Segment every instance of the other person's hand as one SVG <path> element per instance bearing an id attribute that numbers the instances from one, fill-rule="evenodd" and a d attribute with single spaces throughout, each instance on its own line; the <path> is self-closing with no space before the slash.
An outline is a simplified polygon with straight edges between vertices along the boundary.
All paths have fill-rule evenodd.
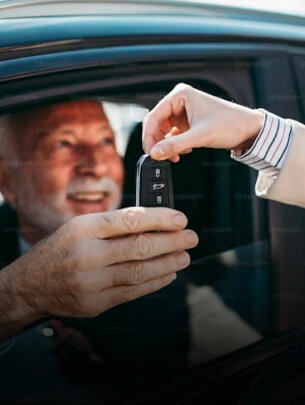
<path id="1" fill-rule="evenodd" d="M 193 148 L 203 147 L 225 149 L 249 149 L 262 128 L 265 114 L 259 110 L 253 110 L 213 96 L 198 90 L 188 85 L 181 83 L 162 99 L 145 118 L 143 128 L 143 146 L 145 153 L 150 154 L 152 158 L 158 160 L 169 159 L 174 162 L 179 161 L 179 154 L 191 152 Z"/>

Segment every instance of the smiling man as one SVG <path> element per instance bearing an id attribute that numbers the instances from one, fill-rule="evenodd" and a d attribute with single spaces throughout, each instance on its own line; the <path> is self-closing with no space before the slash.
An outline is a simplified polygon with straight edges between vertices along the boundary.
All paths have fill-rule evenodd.
<path id="1" fill-rule="evenodd" d="M 115 226 L 114 234 L 105 237 L 106 241 L 117 237 L 118 227 L 115 216 L 121 203 L 124 174 L 122 159 L 116 151 L 114 134 L 104 111 L 99 102 L 92 100 L 78 100 L 29 109 L 2 118 L 2 127 L 6 128 L 0 150 L 0 188 L 8 204 L 0 208 L 0 255 L 1 267 L 5 266 L 27 251 L 30 247 L 49 235 L 56 236 L 56 230 L 73 218 L 84 219 L 78 227 L 88 230 L 89 245 L 82 234 L 73 247 L 79 254 L 70 251 L 73 265 L 67 268 L 67 253 L 60 257 L 59 248 L 69 253 L 69 235 L 52 243 L 46 261 L 42 261 L 43 252 L 39 252 L 38 265 L 28 277 L 21 278 L 23 285 L 25 279 L 38 279 L 31 292 L 32 284 L 28 289 L 31 302 L 35 300 L 35 293 L 47 301 L 41 313 L 57 317 L 50 322 L 54 332 L 52 346 L 57 355 L 63 374 L 78 384 L 97 382 L 95 389 L 107 388 L 107 395 L 132 395 L 132 390 L 145 390 L 146 386 L 185 370 L 191 360 L 192 364 L 222 351 L 219 334 L 223 336 L 225 349 L 240 347 L 241 343 L 259 340 L 258 335 L 223 306 L 211 289 L 202 289 L 188 296 L 188 278 L 180 277 L 164 291 L 151 290 L 152 294 L 105 311 L 96 311 L 95 306 L 104 299 L 95 292 L 94 288 L 100 292 L 104 285 L 103 274 L 108 281 L 111 268 L 115 268 L 115 258 L 108 268 L 103 268 L 102 256 L 90 266 L 90 257 L 98 258 L 93 246 L 104 256 L 102 242 L 96 240 L 96 234 L 109 226 Z M 152 273 L 162 273 L 178 266 L 165 262 L 166 250 L 179 250 L 194 247 L 197 241 L 175 244 L 173 239 L 167 243 L 160 238 L 169 237 L 170 232 L 152 233 L 159 240 L 163 250 L 152 254 L 152 259 L 148 260 Z M 122 274 L 113 277 L 116 283 L 121 282 L 126 288 L 131 261 L 128 256 L 134 248 L 123 244 L 129 238 L 125 235 L 115 246 L 107 245 L 105 250 L 110 256 L 120 255 L 127 256 L 121 267 Z M 80 303 L 78 299 L 70 300 L 70 295 L 77 298 L 77 292 L 83 293 L 83 288 L 72 279 L 70 286 L 65 285 L 65 274 L 70 281 L 75 267 L 78 279 L 85 280 L 90 301 L 94 303 L 94 320 L 90 312 L 77 314 Z M 235 337 L 228 339 L 226 333 L 218 333 L 222 324 L 226 330 L 232 323 L 234 332 L 238 326 L 244 338 L 237 342 Z M 140 249 L 142 256 L 152 249 L 155 242 L 151 241 Z M 33 383 L 32 375 L 28 367 L 23 375 L 29 386 Z M 143 276 L 144 264 L 135 266 L 137 280 Z M 99 223 L 94 213 L 109 212 L 103 222 Z M 60 262 L 53 283 L 47 283 L 52 279 L 54 261 Z M 14 376 L 16 362 L 12 348 L 11 373 Z M 164 219 L 156 212 L 158 219 L 158 231 Z M 145 224 L 146 213 L 138 222 L 141 227 Z M 5 309 L 15 306 L 15 302 L 10 299 Z M 128 230 L 136 233 L 136 224 L 132 223 Z M 89 226 L 90 218 L 96 222 L 96 229 Z M 82 263 L 84 274 L 79 273 L 78 262 Z M 37 339 L 37 331 L 31 330 L 31 338 Z M 18 276 L 13 276 L 13 283 L 18 283 Z M 35 248 L 25 254 L 21 259 L 32 253 Z M 34 260 L 28 257 L 32 268 Z M 187 261 L 180 269 L 189 266 Z M 21 353 L 17 346 L 16 357 Z M 95 277 L 90 279 L 90 269 Z M 20 267 L 27 267 L 25 260 Z M 104 291 L 110 290 L 108 283 Z M 207 329 L 213 329 L 209 336 Z M 0 279 L 0 298 L 2 292 Z M 143 229 L 147 238 L 147 229 Z M 14 296 L 9 290 L 9 297 Z M 193 345 L 195 350 L 189 350 Z"/>
<path id="2" fill-rule="evenodd" d="M 11 220 L 0 236 L 6 234 L 4 255 L 9 251 L 11 261 L 74 217 L 84 214 L 112 211 L 120 207 L 124 180 L 124 171 L 122 159 L 116 150 L 115 135 L 101 104 L 94 100 L 78 100 L 29 109 L 6 117 L 5 127 L 9 128 L 1 148 L 3 159 L 0 166 L 0 187 L 5 199 L 13 209 L 7 212 L 7 207 L 0 208 L 0 222 L 17 214 L 16 225 L 12 226 Z M 185 300 L 185 286 L 183 280 L 176 280 L 174 287 L 166 292 L 153 295 L 132 305 L 118 306 L 94 319 L 84 318 L 65 318 L 63 323 L 58 320 L 51 322 L 56 334 L 52 343 L 60 361 L 61 368 L 69 378 L 79 378 L 84 382 L 90 376 L 89 367 L 96 371 L 94 362 L 90 363 L 92 349 L 96 358 L 106 356 L 109 362 L 108 371 L 114 366 L 113 373 L 117 375 L 116 363 L 120 362 L 122 370 L 145 365 L 155 365 L 157 375 L 160 364 L 167 365 L 172 369 L 185 364 L 188 338 L 187 315 L 187 308 Z M 180 333 L 176 334 L 176 329 L 168 326 L 169 321 L 180 328 Z M 82 260 L 87 260 L 88 251 L 84 250 Z M 9 229 L 20 229 L 20 233 L 13 232 Z M 155 271 L 164 267 L 156 264 Z M 70 356 L 61 357 L 68 351 Z"/>
<path id="3" fill-rule="evenodd" d="M 100 103 L 93 100 L 84 100 L 61 103 L 23 112 L 6 117 L 6 125 L 11 129 L 2 143 L 2 154 L 7 158 L 1 160 L 0 171 L 0 187 L 6 201 L 10 203 L 18 214 L 22 238 L 28 243 L 32 244 L 54 231 L 73 217 L 81 214 L 110 211 L 119 208 L 121 201 L 124 175 L 122 161 L 116 150 L 114 133 Z"/>
<path id="4" fill-rule="evenodd" d="M 88 370 L 82 367 L 82 358 L 92 360 L 91 346 L 94 350 L 93 365 L 107 351 L 109 363 L 114 364 L 117 355 L 124 362 L 131 353 L 141 349 L 139 343 L 151 336 L 165 335 L 159 320 L 160 308 L 171 299 L 165 294 L 139 302 L 134 306 L 118 305 L 154 292 L 170 284 L 176 277 L 175 272 L 188 267 L 190 259 L 185 250 L 196 246 L 199 237 L 192 231 L 183 229 L 188 224 L 185 215 L 171 209 L 132 207 L 120 210 L 124 177 L 123 162 L 116 149 L 114 133 L 101 104 L 94 100 L 77 100 L 24 109 L 20 112 L 0 117 L 0 188 L 6 203 L 0 207 L 0 316 L 0 343 L 27 327 L 48 317 L 64 319 L 64 324 L 52 319 L 59 359 L 62 353 L 60 346 L 69 347 L 66 337 L 71 337 L 73 342 L 73 363 L 69 371 L 83 372 L 84 381 Z M 5 356 L 14 374 L 20 352 L 31 358 L 26 339 L 23 347 L 23 334 Z M 174 345 L 165 328 L 166 341 L 164 352 L 173 356 L 181 342 Z M 25 366 L 24 380 L 33 385 L 31 370 L 21 361 L 20 367 Z M 34 354 L 38 332 L 33 327 L 30 331 L 32 349 Z M 154 339 L 147 346 L 148 354 L 154 350 Z M 155 352 L 164 357 L 159 346 L 155 346 Z M 103 367 L 98 361 L 98 376 Z M 183 315 L 186 310 L 182 295 Z M 171 305 L 164 312 L 170 314 Z M 123 338 L 121 327 L 126 332 Z M 122 338 L 125 345 L 122 353 Z M 3 351 L 9 351 L 5 345 Z"/>

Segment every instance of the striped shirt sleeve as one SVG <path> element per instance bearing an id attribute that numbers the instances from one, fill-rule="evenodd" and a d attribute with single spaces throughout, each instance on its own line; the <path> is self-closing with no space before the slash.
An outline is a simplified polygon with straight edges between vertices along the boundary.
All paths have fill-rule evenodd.
<path id="1" fill-rule="evenodd" d="M 265 113 L 264 123 L 260 132 L 252 146 L 249 150 L 245 151 L 238 150 L 231 152 L 231 157 L 235 160 L 243 163 L 261 172 L 269 177 L 276 177 L 279 173 L 284 163 L 292 141 L 293 135 L 293 127 L 289 120 L 284 119 L 264 110 L 259 109 Z"/>

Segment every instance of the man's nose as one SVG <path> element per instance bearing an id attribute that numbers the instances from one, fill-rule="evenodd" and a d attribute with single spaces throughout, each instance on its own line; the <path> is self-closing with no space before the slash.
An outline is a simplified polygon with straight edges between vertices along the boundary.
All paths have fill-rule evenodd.
<path id="1" fill-rule="evenodd" d="M 101 151 L 98 151 L 98 148 L 89 149 L 83 150 L 79 159 L 77 166 L 77 170 L 78 174 L 85 175 L 89 175 L 97 177 L 101 177 L 107 174 L 108 170 L 108 165 Z"/>

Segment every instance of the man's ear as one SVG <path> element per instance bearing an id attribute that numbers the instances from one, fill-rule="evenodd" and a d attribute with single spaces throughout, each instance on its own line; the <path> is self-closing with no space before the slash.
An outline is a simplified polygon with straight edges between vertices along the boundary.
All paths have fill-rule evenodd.
<path id="1" fill-rule="evenodd" d="M 0 191 L 3 195 L 5 200 L 6 201 L 12 204 L 14 204 L 15 200 L 15 195 L 13 191 L 11 182 L 10 177 L 8 172 L 8 168 L 7 161 L 5 161 L 1 156 L 0 159 Z"/>

